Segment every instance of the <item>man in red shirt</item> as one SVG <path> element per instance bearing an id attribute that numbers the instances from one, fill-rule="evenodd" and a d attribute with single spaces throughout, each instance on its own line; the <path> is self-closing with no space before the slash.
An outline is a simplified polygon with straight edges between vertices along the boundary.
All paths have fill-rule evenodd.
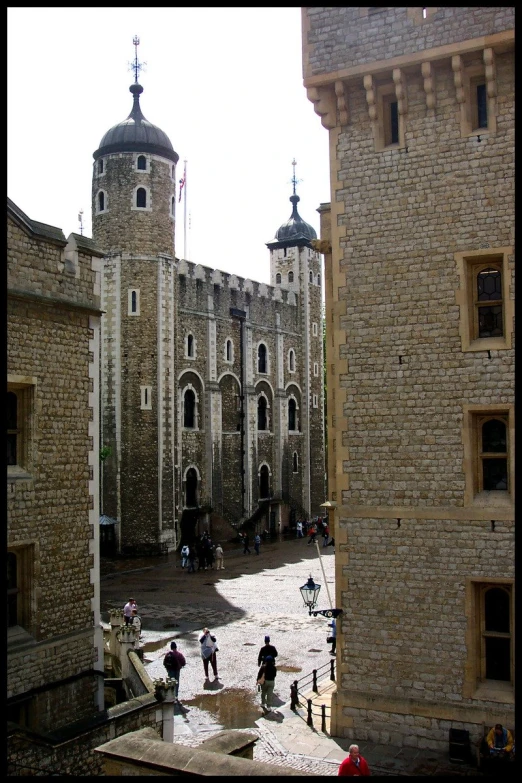
<path id="1" fill-rule="evenodd" d="M 341 762 L 338 772 L 338 776 L 370 776 L 370 773 L 368 765 L 365 759 L 360 755 L 358 745 L 352 744 L 349 748 L 349 756 Z"/>

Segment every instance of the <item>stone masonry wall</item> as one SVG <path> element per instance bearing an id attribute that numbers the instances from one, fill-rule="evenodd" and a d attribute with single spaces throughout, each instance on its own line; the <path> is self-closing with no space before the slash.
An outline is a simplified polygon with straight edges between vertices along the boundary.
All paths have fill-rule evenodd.
<path id="1" fill-rule="evenodd" d="M 450 7 L 438 7 L 435 14 L 421 23 L 415 21 L 408 7 L 396 7 L 384 8 L 377 13 L 365 15 L 366 9 L 355 7 L 311 7 L 306 9 L 311 29 L 307 37 L 309 47 L 309 64 L 304 77 L 321 74 L 385 60 L 487 35 L 491 35 L 514 27 L 514 7 L 481 7 L 472 8 Z"/>

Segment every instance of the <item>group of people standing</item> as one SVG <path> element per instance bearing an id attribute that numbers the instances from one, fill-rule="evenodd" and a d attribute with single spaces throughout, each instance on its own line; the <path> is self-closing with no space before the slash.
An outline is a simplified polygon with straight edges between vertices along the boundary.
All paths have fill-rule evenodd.
<path id="1" fill-rule="evenodd" d="M 212 634 L 209 629 L 205 626 L 199 639 L 200 645 L 200 653 L 203 665 L 206 680 L 209 680 L 209 666 L 211 667 L 215 680 L 219 680 L 216 654 L 218 651 L 216 636 Z M 184 656 L 177 648 L 177 643 L 173 640 L 170 645 L 170 650 L 164 655 L 163 664 L 166 668 L 168 677 L 176 681 L 175 688 L 175 700 L 179 705 L 179 683 L 181 670 L 186 664 L 186 660 Z"/>
<path id="2" fill-rule="evenodd" d="M 181 568 L 187 568 L 187 573 L 192 573 L 198 570 L 224 570 L 224 551 L 219 541 L 214 545 L 211 539 L 209 533 L 205 531 L 200 538 L 193 542 L 184 544 L 181 549 Z"/>
<path id="3" fill-rule="evenodd" d="M 296 522 L 296 538 L 303 538 L 307 536 L 309 537 L 308 544 L 316 543 L 318 537 L 322 537 L 322 544 L 323 548 L 329 546 L 334 546 L 335 542 L 333 538 L 330 539 L 330 533 L 327 518 L 318 518 L 308 521 L 301 519 Z"/>

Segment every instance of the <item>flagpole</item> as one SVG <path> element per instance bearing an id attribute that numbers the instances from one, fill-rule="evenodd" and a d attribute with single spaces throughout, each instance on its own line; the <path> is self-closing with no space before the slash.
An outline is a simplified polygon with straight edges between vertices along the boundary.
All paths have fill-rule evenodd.
<path id="1" fill-rule="evenodd" d="M 186 176 L 187 162 L 185 158 L 184 163 L 184 217 L 184 259 L 187 259 L 187 178 Z"/>

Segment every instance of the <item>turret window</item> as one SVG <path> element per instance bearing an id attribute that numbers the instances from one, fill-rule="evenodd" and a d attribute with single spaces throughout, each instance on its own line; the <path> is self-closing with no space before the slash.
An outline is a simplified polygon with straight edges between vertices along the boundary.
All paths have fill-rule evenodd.
<path id="1" fill-rule="evenodd" d="M 278 273 L 276 275 L 276 284 L 280 284 L 281 282 L 281 275 L 282 274 Z"/>
<path id="2" fill-rule="evenodd" d="M 291 270 L 288 275 L 288 281 L 289 283 L 293 283 L 294 281 L 294 274 Z"/>
<path id="3" fill-rule="evenodd" d="M 293 455 L 293 472 L 296 473 L 298 472 L 298 456 L 297 452 L 294 452 Z"/>
<path id="4" fill-rule="evenodd" d="M 314 322 L 312 324 L 312 332 L 313 336 L 317 336 L 318 334 L 318 329 L 317 324 L 318 323 Z"/>
<path id="5" fill-rule="evenodd" d="M 140 289 L 128 289 L 128 315 L 135 316 L 140 316 Z"/>
<path id="6" fill-rule="evenodd" d="M 296 431 L 297 427 L 297 417 L 296 408 L 297 408 L 295 399 L 290 399 L 288 403 L 288 427 L 289 431 Z"/>
<path id="7" fill-rule="evenodd" d="M 260 431 L 264 431 L 268 429 L 267 410 L 267 401 L 263 394 L 258 398 L 257 415 L 257 429 Z"/>
<path id="8" fill-rule="evenodd" d="M 295 351 L 291 348 L 288 355 L 288 368 L 289 372 L 295 372 Z"/>
<path id="9" fill-rule="evenodd" d="M 317 276 L 317 284 L 320 288 L 321 284 L 321 276 L 319 273 Z"/>
<path id="10" fill-rule="evenodd" d="M 312 283 L 313 283 L 313 273 L 310 269 L 309 276 L 309 282 Z"/>
<path id="11" fill-rule="evenodd" d="M 225 345 L 225 361 L 232 363 L 233 361 L 233 343 L 231 339 L 227 339 Z"/>
<path id="12" fill-rule="evenodd" d="M 267 349 L 265 344 L 260 343 L 258 347 L 258 372 L 265 374 L 267 373 Z"/>
<path id="13" fill-rule="evenodd" d="M 141 208 L 147 208 L 147 194 L 145 188 L 138 188 L 136 192 L 136 207 Z"/>
<path id="14" fill-rule="evenodd" d="M 186 337 L 186 341 L 185 345 L 186 349 L 186 358 L 195 358 L 195 343 L 193 335 L 190 332 Z"/>
<path id="15" fill-rule="evenodd" d="M 175 198 L 173 195 L 171 198 L 171 216 L 174 217 L 175 213 Z"/>
<path id="16" fill-rule="evenodd" d="M 107 196 L 105 191 L 101 190 L 97 192 L 96 201 L 96 214 L 103 213 L 107 211 L 108 203 Z"/>
<path id="17" fill-rule="evenodd" d="M 147 171 L 147 158 L 143 155 L 139 155 L 137 158 L 137 169 L 141 171 Z"/>
<path id="18" fill-rule="evenodd" d="M 184 396 L 183 417 L 184 415 L 183 424 L 184 428 L 189 429 L 196 429 L 196 397 L 194 391 L 190 388 L 185 391 Z"/>
<path id="19" fill-rule="evenodd" d="M 100 175 L 104 174 L 104 161 L 101 157 L 98 161 L 98 175 Z"/>

